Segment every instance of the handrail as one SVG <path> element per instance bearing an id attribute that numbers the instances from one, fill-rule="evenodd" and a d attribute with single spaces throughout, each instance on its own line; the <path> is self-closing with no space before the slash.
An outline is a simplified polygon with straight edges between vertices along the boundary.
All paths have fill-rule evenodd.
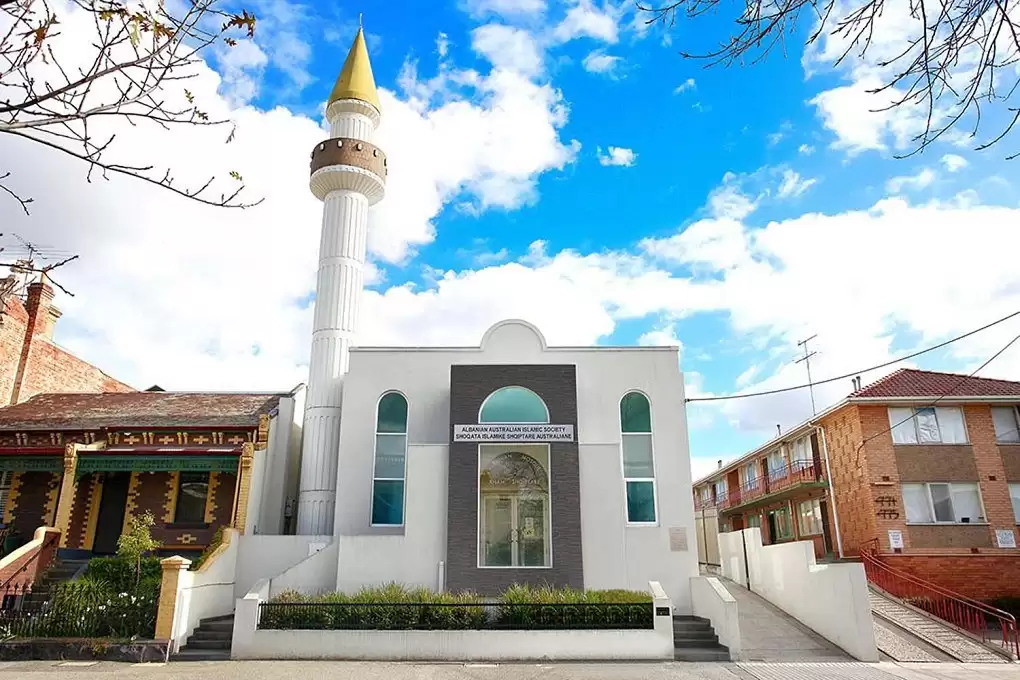
<path id="1" fill-rule="evenodd" d="M 1015 617 L 1009 613 L 942 587 L 886 564 L 879 557 L 876 544 L 869 542 L 861 546 L 860 553 L 868 581 L 884 591 L 955 626 L 979 637 L 983 641 L 991 641 L 994 630 L 990 623 L 995 623 L 1002 638 L 1002 647 L 1016 658 L 1020 659 L 1020 635 Z"/>
<path id="2" fill-rule="evenodd" d="M 10 588 L 10 584 L 25 572 L 31 566 L 36 563 L 46 548 L 51 547 L 53 543 L 60 541 L 60 533 L 51 533 L 47 532 L 39 547 L 30 558 L 15 571 L 4 583 L 0 584 L 0 597 L 6 596 Z"/>
<path id="3" fill-rule="evenodd" d="M 766 473 L 745 481 L 736 488 L 715 499 L 717 507 L 724 508 L 733 507 L 752 500 L 786 489 L 800 482 L 813 482 L 821 480 L 823 476 L 815 460 L 804 460 L 798 459 Z"/>

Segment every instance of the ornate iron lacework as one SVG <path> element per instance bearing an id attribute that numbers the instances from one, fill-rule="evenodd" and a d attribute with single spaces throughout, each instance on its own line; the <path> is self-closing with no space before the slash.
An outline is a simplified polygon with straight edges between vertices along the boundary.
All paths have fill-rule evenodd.
<path id="1" fill-rule="evenodd" d="M 126 456 L 99 455 L 88 456 L 83 455 L 78 458 L 76 473 L 77 478 L 92 472 L 170 472 L 185 471 L 237 473 L 238 456 L 197 456 L 193 455 L 175 456 L 130 455 Z"/>
<path id="2" fill-rule="evenodd" d="M 63 469 L 63 457 L 59 455 L 52 455 L 50 456 L 0 456 L 0 472 L 61 472 Z"/>

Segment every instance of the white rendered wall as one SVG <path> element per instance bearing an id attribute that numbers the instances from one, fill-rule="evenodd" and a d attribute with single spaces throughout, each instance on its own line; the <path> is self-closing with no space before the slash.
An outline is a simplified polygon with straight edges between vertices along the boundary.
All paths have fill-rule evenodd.
<path id="1" fill-rule="evenodd" d="M 333 540 L 331 536 L 273 535 L 245 535 L 238 538 L 239 548 L 234 593 L 234 597 L 242 597 L 260 580 L 273 578 L 307 558 L 311 551 L 329 544 Z M 332 586 L 331 578 L 326 585 Z"/>
<path id="2" fill-rule="evenodd" d="M 690 581 L 693 614 L 709 620 L 721 644 L 728 648 L 731 660 L 743 660 L 741 636 L 739 624 L 738 604 L 736 600 L 715 577 L 707 576 L 692 577 Z"/>
<path id="3" fill-rule="evenodd" d="M 861 563 L 816 564 L 813 543 L 809 541 L 798 541 L 762 547 L 760 529 L 752 528 L 744 531 L 720 533 L 723 573 L 728 578 L 739 577 L 742 570 L 744 545 L 741 541 L 741 533 L 746 543 L 747 559 L 751 590 L 861 661 L 878 661 L 867 580 Z"/>
<path id="4" fill-rule="evenodd" d="M 413 578 L 427 583 L 439 560 L 446 560 L 446 466 L 449 434 L 450 368 L 452 364 L 575 364 L 577 368 L 583 567 L 586 587 L 644 589 L 649 581 L 660 581 L 679 613 L 691 612 L 689 578 L 698 574 L 683 386 L 676 348 L 544 348 L 528 326 L 510 324 L 497 327 L 483 349 L 394 349 L 354 348 L 346 383 L 337 489 L 336 536 L 366 536 L 356 573 L 370 576 L 394 573 L 393 559 L 422 561 Z M 370 527 L 371 493 L 376 405 L 380 395 L 393 389 L 402 392 L 408 398 L 408 451 L 406 523 L 402 529 Z M 658 526 L 627 527 L 620 449 L 619 400 L 633 389 L 644 391 L 651 403 L 658 502 Z M 683 527 L 687 540 L 686 551 L 670 551 L 669 527 Z M 352 588 L 356 579 L 339 567 L 337 580 Z"/>
<path id="5" fill-rule="evenodd" d="M 254 478 L 252 489 L 259 489 L 260 506 L 257 513 L 249 508 L 249 522 L 253 524 L 252 530 L 246 533 L 270 534 L 274 535 L 282 533 L 283 528 L 285 504 L 287 496 L 294 493 L 291 469 L 292 457 L 300 453 L 300 423 L 295 428 L 295 418 L 299 423 L 303 416 L 303 408 L 299 409 L 299 397 L 304 388 L 299 388 L 298 395 L 280 398 L 277 415 L 271 419 L 267 448 L 263 451 L 255 451 L 256 458 L 265 458 L 265 463 L 260 482 L 256 485 Z"/>
<path id="6" fill-rule="evenodd" d="M 224 541 L 227 547 L 198 571 L 182 570 L 179 577 L 177 598 L 174 613 L 172 652 L 176 652 L 187 640 L 200 623 L 201 619 L 231 614 L 235 605 L 235 581 L 239 552 L 239 533 L 233 529 L 225 529 Z"/>

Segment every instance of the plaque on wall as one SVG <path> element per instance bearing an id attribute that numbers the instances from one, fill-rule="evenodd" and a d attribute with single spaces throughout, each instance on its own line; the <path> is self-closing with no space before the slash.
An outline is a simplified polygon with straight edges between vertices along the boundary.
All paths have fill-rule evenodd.
<path id="1" fill-rule="evenodd" d="M 453 442 L 574 442 L 573 424 L 454 424 Z"/>
<path id="2" fill-rule="evenodd" d="M 1006 530 L 996 530 L 996 543 L 998 548 L 1016 548 L 1017 546 L 1015 534 L 1011 528 Z"/>
<path id="3" fill-rule="evenodd" d="M 904 549 L 904 544 L 902 531 L 898 530 L 889 530 L 888 533 L 889 544 L 891 549 Z"/>
<path id="4" fill-rule="evenodd" d="M 670 551 L 687 551 L 688 547 L 686 527 L 671 527 L 669 531 Z"/>

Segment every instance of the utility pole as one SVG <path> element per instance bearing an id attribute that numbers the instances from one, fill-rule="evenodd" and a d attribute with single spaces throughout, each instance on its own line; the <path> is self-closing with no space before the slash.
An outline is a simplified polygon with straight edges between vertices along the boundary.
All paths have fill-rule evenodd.
<path id="1" fill-rule="evenodd" d="M 817 334 L 797 343 L 798 347 L 803 347 L 804 352 L 804 356 L 796 361 L 795 363 L 805 362 L 808 378 L 808 384 L 813 415 L 817 414 L 811 373 L 810 362 L 811 357 L 815 356 L 818 352 L 809 352 L 808 347 L 808 342 L 816 338 Z"/>

